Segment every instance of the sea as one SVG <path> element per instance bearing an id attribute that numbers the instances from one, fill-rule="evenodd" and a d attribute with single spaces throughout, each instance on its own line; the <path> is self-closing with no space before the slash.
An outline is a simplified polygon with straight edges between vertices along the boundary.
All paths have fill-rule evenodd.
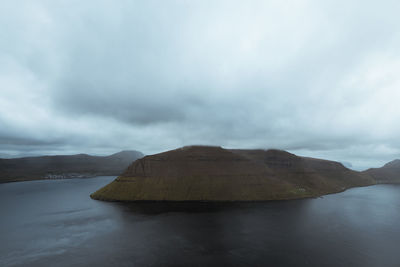
<path id="1" fill-rule="evenodd" d="M 296 200 L 246 203 L 121 203 L 92 200 L 88 195 L 112 181 L 116 177 L 97 177 L 91 178 L 34 181 L 0 184 L 0 266 L 192 266 L 358 266 L 365 267 L 400 266 L 400 185 L 378 185 L 350 189 L 344 192 L 316 198 Z"/>

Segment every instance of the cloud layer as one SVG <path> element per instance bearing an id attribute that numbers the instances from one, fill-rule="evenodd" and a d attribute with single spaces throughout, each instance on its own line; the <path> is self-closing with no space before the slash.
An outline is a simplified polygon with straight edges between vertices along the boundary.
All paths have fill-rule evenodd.
<path id="1" fill-rule="evenodd" d="M 349 162 L 358 169 L 379 165 L 400 155 L 400 110 L 397 103 L 400 98 L 400 20 L 397 12 L 400 7 L 399 1 L 182 1 L 7 1 L 0 10 L 0 155 L 48 154 L 85 152 L 90 153 L 108 153 L 123 149 L 137 149 L 149 154 L 189 144 L 221 145 L 225 147 L 280 148 L 299 154 Z"/>

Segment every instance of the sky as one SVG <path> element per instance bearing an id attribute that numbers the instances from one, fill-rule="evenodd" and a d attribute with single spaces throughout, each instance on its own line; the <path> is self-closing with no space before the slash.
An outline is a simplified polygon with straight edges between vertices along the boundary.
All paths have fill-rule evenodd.
<path id="1" fill-rule="evenodd" d="M 13 1 L 0 0 L 0 157 L 85 153 L 103 155 L 130 149 L 152 154 L 191 144 L 216 145 L 228 148 L 279 148 L 301 155 L 340 161 L 357 170 L 380 166 L 400 156 L 400 15 L 400 1 L 336 0 L 261 1 L 209 0 L 153 0 L 139 1 L 109 0 L 65 1 L 61 0 Z"/>

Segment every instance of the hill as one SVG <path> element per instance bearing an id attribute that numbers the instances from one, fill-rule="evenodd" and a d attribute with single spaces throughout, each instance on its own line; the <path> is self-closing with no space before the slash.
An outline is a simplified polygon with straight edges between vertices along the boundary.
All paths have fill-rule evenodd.
<path id="1" fill-rule="evenodd" d="M 230 150 L 219 147 L 190 146 L 154 155 L 147 156 L 132 163 L 124 173 L 110 184 L 100 189 L 91 195 L 93 199 L 116 201 L 253 201 L 287 199 L 318 196 L 341 191 L 354 186 L 361 186 L 375 184 L 374 180 L 368 175 L 350 170 L 337 162 L 301 157 L 281 150 Z"/>
<path id="2" fill-rule="evenodd" d="M 31 157 L 8 159 L 0 159 L 0 182 L 24 181 L 28 180 L 47 179 L 58 179 L 80 177 L 88 177 L 106 175 L 119 175 L 136 159 L 143 157 L 143 153 L 136 151 L 121 151 L 121 152 L 106 156 L 91 156 L 86 154 L 70 155 L 49 156 Z"/>
<path id="3" fill-rule="evenodd" d="M 398 159 L 385 164 L 383 167 L 379 168 L 373 168 L 369 169 L 364 172 L 365 173 L 373 177 L 377 182 L 378 183 L 400 183 L 400 160 Z"/>

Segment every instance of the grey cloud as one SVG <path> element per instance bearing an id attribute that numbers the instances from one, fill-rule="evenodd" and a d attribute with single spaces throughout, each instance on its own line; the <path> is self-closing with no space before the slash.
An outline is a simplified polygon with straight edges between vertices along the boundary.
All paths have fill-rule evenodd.
<path id="1" fill-rule="evenodd" d="M 51 145 L 55 145 L 65 143 L 65 140 L 61 141 L 45 140 L 40 140 L 29 138 L 21 138 L 10 136 L 0 136 L 0 144 L 3 148 L 5 145 L 9 145 L 28 146 L 36 146 Z"/>
<path id="2" fill-rule="evenodd" d="M 0 53 L 0 83 L 3 87 L 0 97 L 0 120 L 6 127 L 0 128 L 0 136 L 8 136 L 0 146 L 0 152 L 25 150 L 24 144 L 31 150 L 54 151 L 98 152 L 132 148 L 153 153 L 183 145 L 200 144 L 222 145 L 227 147 L 280 148 L 302 154 L 352 162 L 356 169 L 380 163 L 384 160 L 400 156 L 400 144 L 398 140 L 400 112 L 395 101 L 398 97 L 400 55 L 397 48 L 400 44 L 398 9 L 400 4 L 396 1 L 367 2 L 363 1 L 292 1 L 290 8 L 280 1 L 255 1 L 239 1 L 65 1 L 8 2 L 0 13 Z"/>

